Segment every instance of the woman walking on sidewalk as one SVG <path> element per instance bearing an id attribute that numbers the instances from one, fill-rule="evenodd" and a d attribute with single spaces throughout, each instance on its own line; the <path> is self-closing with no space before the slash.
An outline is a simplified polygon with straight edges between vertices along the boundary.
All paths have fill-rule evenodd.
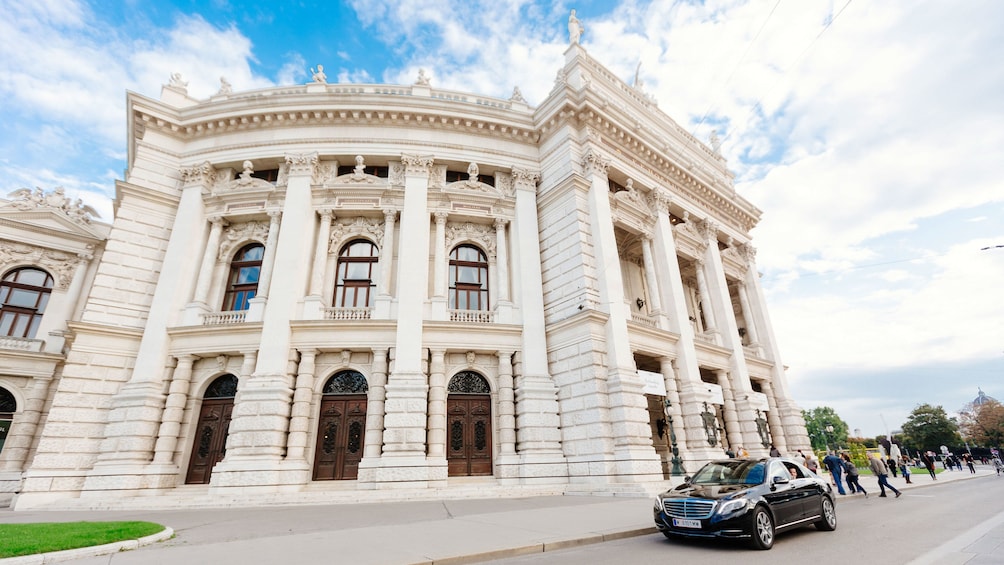
<path id="1" fill-rule="evenodd" d="M 878 482 L 881 493 L 879 497 L 886 497 L 885 489 L 887 488 L 894 492 L 897 498 L 902 494 L 900 491 L 888 483 L 888 470 L 885 464 L 878 454 L 873 454 L 872 458 L 869 460 L 870 468 L 875 476 L 878 477 Z"/>
<path id="2" fill-rule="evenodd" d="M 846 481 L 850 490 L 850 494 L 854 494 L 856 492 L 862 492 L 868 499 L 868 494 L 859 483 L 859 472 L 847 453 L 842 453 L 841 455 L 846 475 Z"/>
<path id="3" fill-rule="evenodd" d="M 907 484 L 911 484 L 911 473 L 909 467 L 909 461 L 908 457 L 904 455 L 900 458 L 899 464 L 900 470 Z"/>

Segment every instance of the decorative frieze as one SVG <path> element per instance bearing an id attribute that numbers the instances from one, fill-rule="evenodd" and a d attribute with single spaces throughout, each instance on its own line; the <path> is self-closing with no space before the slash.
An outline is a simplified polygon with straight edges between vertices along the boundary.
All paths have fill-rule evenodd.
<path id="1" fill-rule="evenodd" d="M 245 222 L 232 224 L 223 230 L 223 236 L 218 255 L 217 256 L 219 261 L 228 261 L 233 253 L 239 245 L 249 241 L 256 241 L 263 244 L 267 243 L 268 238 L 269 224 L 256 221 Z"/>
<path id="2" fill-rule="evenodd" d="M 253 176 L 254 170 L 253 163 L 249 160 L 245 160 L 242 165 L 242 172 L 231 178 L 234 171 L 228 168 L 222 170 L 215 174 L 212 186 L 212 191 L 214 194 L 245 190 L 265 190 L 270 191 L 274 190 L 273 184 L 263 179 L 257 178 Z"/>
<path id="3" fill-rule="evenodd" d="M 376 218 L 354 217 L 353 218 L 339 219 L 333 222 L 330 233 L 328 249 L 330 253 L 337 253 L 344 242 L 355 236 L 364 235 L 379 247 L 383 240 L 385 221 Z"/>
<path id="4" fill-rule="evenodd" d="M 454 245 L 464 242 L 472 242 L 480 246 L 486 253 L 490 260 L 494 260 L 496 256 L 496 236 L 495 229 L 491 226 L 477 224 L 470 222 L 455 223 L 450 221 L 447 225 L 446 236 L 446 249 L 452 249 Z"/>
<path id="5" fill-rule="evenodd" d="M 0 241 L 0 271 L 5 271 L 12 267 L 19 266 L 35 266 L 45 270 L 53 276 L 55 287 L 61 290 L 66 290 L 69 286 L 77 265 L 87 260 L 89 254 L 76 254 L 44 248 L 29 244 L 5 241 Z"/>

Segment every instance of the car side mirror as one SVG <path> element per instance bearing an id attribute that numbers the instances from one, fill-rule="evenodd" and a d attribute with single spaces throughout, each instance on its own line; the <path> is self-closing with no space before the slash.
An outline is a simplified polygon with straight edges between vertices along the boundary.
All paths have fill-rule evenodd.
<path id="1" fill-rule="evenodd" d="M 774 485 L 781 484 L 786 484 L 790 482 L 790 481 L 787 477 L 779 476 L 775 476 L 772 481 Z"/>
<path id="2" fill-rule="evenodd" d="M 685 484 L 689 484 L 691 482 L 692 478 L 692 476 L 686 475 L 683 480 Z"/>

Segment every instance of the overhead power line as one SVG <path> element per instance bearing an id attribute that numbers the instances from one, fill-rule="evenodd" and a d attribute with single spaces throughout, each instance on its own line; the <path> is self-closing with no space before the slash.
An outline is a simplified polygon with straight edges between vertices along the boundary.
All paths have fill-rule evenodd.
<path id="1" fill-rule="evenodd" d="M 739 124 L 745 124 L 757 109 L 762 107 L 762 102 L 767 95 L 771 94 L 784 77 L 796 66 L 801 63 L 802 60 L 812 47 L 819 39 L 834 23 L 850 4 L 852 0 L 848 0 L 840 9 L 826 24 L 823 28 L 803 50 L 799 55 L 782 73 L 780 77 L 776 80 L 767 93 L 761 96 Z M 721 140 L 722 145 L 730 138 L 738 126 L 729 129 L 725 136 Z"/>

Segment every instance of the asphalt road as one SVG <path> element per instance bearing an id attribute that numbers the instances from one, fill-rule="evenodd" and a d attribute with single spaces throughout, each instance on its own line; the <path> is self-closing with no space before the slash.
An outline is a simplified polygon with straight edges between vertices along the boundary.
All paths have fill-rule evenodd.
<path id="1" fill-rule="evenodd" d="M 809 563 L 813 565 L 845 565 L 852 563 L 904 564 L 929 554 L 941 545 L 1004 512 L 1004 478 L 990 476 L 909 491 L 899 498 L 879 498 L 875 492 L 868 499 L 860 498 L 838 500 L 838 529 L 832 532 L 821 532 L 810 526 L 779 535 L 770 551 L 755 551 L 742 544 L 707 541 L 677 542 L 666 540 L 660 533 L 517 558 L 493 561 L 492 564 L 572 564 L 595 563 L 612 564 L 629 563 L 633 565 L 677 563 L 696 564 L 728 563 L 786 565 Z"/>

